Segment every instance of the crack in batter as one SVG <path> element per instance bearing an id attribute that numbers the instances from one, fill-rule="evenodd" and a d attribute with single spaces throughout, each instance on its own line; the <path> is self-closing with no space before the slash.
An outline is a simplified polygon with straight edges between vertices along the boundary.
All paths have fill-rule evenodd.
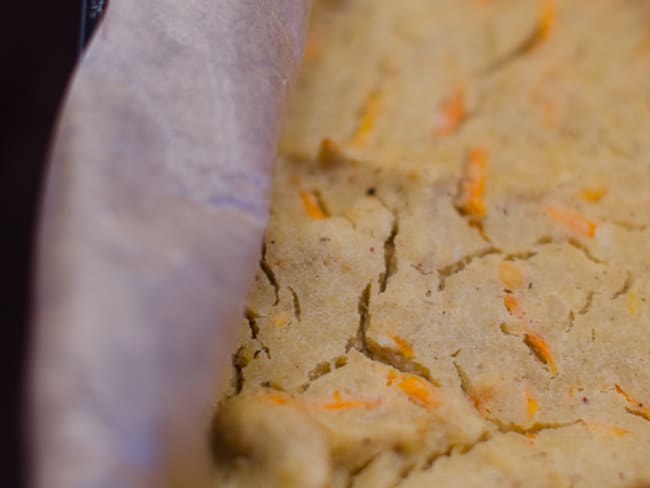
<path id="1" fill-rule="evenodd" d="M 629 232 L 642 232 L 648 229 L 648 224 L 636 224 L 620 220 L 616 220 L 600 219 L 604 222 L 606 222 L 616 227 L 619 227 Z"/>
<path id="2" fill-rule="evenodd" d="M 266 242 L 263 242 L 261 256 L 259 263 L 260 268 L 270 283 L 274 290 L 275 300 L 273 305 L 277 305 L 279 302 L 279 285 L 276 277 L 271 267 L 266 260 L 266 254 L 267 250 L 266 246 Z"/>
<path id="3" fill-rule="evenodd" d="M 592 304 L 595 293 L 594 291 L 590 290 L 587 294 L 585 301 L 585 302 L 581 308 L 577 313 L 581 315 L 583 315 L 587 314 Z"/>
<path id="4" fill-rule="evenodd" d="M 591 307 L 595 293 L 592 289 L 586 294 L 585 301 L 580 309 L 575 313 L 573 309 L 569 311 L 567 322 L 567 326 L 565 329 L 568 334 L 573 328 L 575 323 L 576 313 L 579 315 L 586 315 Z"/>
<path id="5" fill-rule="evenodd" d="M 370 352 L 367 348 L 366 337 L 366 332 L 369 325 L 370 318 L 369 311 L 369 303 L 372 284 L 368 283 L 359 297 L 357 309 L 359 316 L 359 323 L 355 337 L 351 339 L 346 347 L 346 353 L 353 347 L 363 354 L 369 357 Z"/>
<path id="6" fill-rule="evenodd" d="M 438 291 L 441 291 L 445 289 L 447 278 L 462 271 L 471 264 L 473 260 L 482 258 L 487 256 L 502 253 L 499 249 L 493 246 L 489 247 L 472 254 L 467 255 L 449 265 L 437 269 L 439 277 Z"/>
<path id="7" fill-rule="evenodd" d="M 256 320 L 258 316 L 252 309 L 247 307 L 244 316 L 247 321 L 249 327 L 251 339 L 256 340 L 260 330 Z"/>
<path id="8" fill-rule="evenodd" d="M 371 284 L 369 283 L 363 290 L 358 303 L 359 325 L 356 336 L 349 341 L 346 347 L 346 352 L 354 348 L 369 359 L 391 367 L 401 372 L 415 375 L 420 377 L 438 388 L 441 384 L 432 377 L 429 369 L 422 364 L 410 358 L 407 358 L 403 353 L 381 345 L 375 341 L 367 337 L 367 331 L 370 325 L 371 316 L 369 306 L 370 306 Z"/>
<path id="9" fill-rule="evenodd" d="M 580 419 L 564 422 L 543 422 L 537 421 L 528 426 L 525 426 L 511 422 L 507 423 L 498 418 L 493 416 L 482 410 L 475 399 L 474 388 L 471 379 L 464 369 L 457 362 L 453 362 L 457 374 L 460 382 L 460 386 L 461 390 L 465 396 L 471 403 L 477 412 L 482 418 L 496 426 L 497 430 L 501 433 L 507 433 L 512 432 L 524 435 L 535 434 L 544 430 L 552 430 L 572 426 L 584 422 Z"/>
<path id="10" fill-rule="evenodd" d="M 348 474 L 348 480 L 346 484 L 346 488 L 353 488 L 356 478 L 364 472 L 372 463 L 376 459 L 385 451 L 380 451 L 369 457 L 365 462 L 364 462 L 359 466 L 350 470 Z"/>
<path id="11" fill-rule="evenodd" d="M 245 379 L 243 373 L 243 369 L 250 363 L 250 359 L 246 357 L 245 352 L 245 346 L 241 345 L 237 350 L 232 356 L 232 364 L 235 372 L 232 381 L 233 388 L 235 389 L 235 394 L 239 394 L 242 390 L 245 382 Z"/>
<path id="12" fill-rule="evenodd" d="M 340 355 L 328 361 L 319 362 L 316 366 L 309 371 L 308 376 L 309 381 L 303 384 L 298 387 L 298 392 L 303 393 L 308 390 L 312 382 L 346 365 L 348 358 L 346 355 Z"/>
<path id="13" fill-rule="evenodd" d="M 248 324 L 250 332 L 251 339 L 257 342 L 260 348 L 261 349 L 256 350 L 253 356 L 255 360 L 261 352 L 264 352 L 268 359 L 271 359 L 270 349 L 264 344 L 262 340 L 258 338 L 260 329 L 256 318 L 260 316 L 255 311 L 248 307 L 247 306 L 244 316 Z"/>
<path id="14" fill-rule="evenodd" d="M 615 300 L 629 291 L 633 283 L 633 277 L 630 271 L 626 272 L 626 277 L 622 285 L 611 297 L 612 300 Z"/>
<path id="15" fill-rule="evenodd" d="M 380 287 L 379 292 L 383 293 L 386 289 L 389 278 L 398 270 L 395 242 L 396 237 L 399 231 L 399 220 L 397 215 L 395 212 L 390 235 L 389 236 L 384 243 L 384 270 L 379 277 L 379 283 Z"/>
<path id="16" fill-rule="evenodd" d="M 423 470 L 431 469 L 438 460 L 445 457 L 450 457 L 453 455 L 457 455 L 461 456 L 469 453 L 477 446 L 491 440 L 494 434 L 486 431 L 475 441 L 470 443 L 458 443 L 452 444 L 445 450 L 434 453 L 428 457 L 426 462 L 422 469 Z"/>
<path id="17" fill-rule="evenodd" d="M 587 259 L 597 264 L 602 265 L 607 264 L 607 262 L 599 259 L 594 256 L 588 248 L 588 247 L 576 239 L 575 238 L 571 238 L 567 241 L 569 245 L 582 252 Z"/>
<path id="18" fill-rule="evenodd" d="M 325 201 L 320 190 L 313 190 L 312 192 L 316 201 L 316 203 L 319 209 L 325 218 L 326 217 L 330 217 L 331 213 L 328 206 Z"/>
<path id="19" fill-rule="evenodd" d="M 505 261 L 512 261 L 521 260 L 525 261 L 530 259 L 536 256 L 538 252 L 532 251 L 521 251 L 523 252 L 513 253 L 507 254 L 504 258 Z"/>
<path id="20" fill-rule="evenodd" d="M 302 321 L 301 320 L 301 306 L 298 294 L 296 292 L 292 287 L 288 287 L 292 295 L 293 303 L 294 315 L 298 322 Z"/>

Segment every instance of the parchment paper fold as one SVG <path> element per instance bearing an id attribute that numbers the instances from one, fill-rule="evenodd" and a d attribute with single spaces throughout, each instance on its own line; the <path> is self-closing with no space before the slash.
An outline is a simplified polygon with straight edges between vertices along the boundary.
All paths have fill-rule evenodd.
<path id="1" fill-rule="evenodd" d="M 206 426 L 213 406 L 213 387 L 227 360 L 258 256 L 266 218 L 271 170 L 285 97 L 300 60 L 309 0 L 112 0 L 103 23 L 82 60 L 71 85 L 53 145 L 40 226 L 31 385 L 31 433 L 33 486 L 39 488 L 193 487 L 204 486 L 209 479 L 205 445 Z"/>

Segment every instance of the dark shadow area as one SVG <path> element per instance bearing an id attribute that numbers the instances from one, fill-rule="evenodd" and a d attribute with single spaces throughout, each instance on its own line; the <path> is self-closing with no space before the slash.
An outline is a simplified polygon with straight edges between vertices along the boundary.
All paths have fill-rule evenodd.
<path id="1" fill-rule="evenodd" d="M 45 172 L 45 161 L 49 142 L 56 115 L 79 49 L 81 5 L 80 0 L 34 1 L 7 0 L 0 7 L 0 267 L 2 279 L 0 290 L 1 371 L 3 382 L 1 417 L 1 471 L 2 487 L 25 487 L 26 471 L 23 419 L 26 411 L 23 386 L 26 370 L 26 354 L 29 337 L 29 309 L 33 247 L 39 198 Z"/>

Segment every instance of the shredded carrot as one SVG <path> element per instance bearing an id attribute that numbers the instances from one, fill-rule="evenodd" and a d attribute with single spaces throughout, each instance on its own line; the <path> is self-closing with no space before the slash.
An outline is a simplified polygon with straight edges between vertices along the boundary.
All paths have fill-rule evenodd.
<path id="1" fill-rule="evenodd" d="M 489 413 L 487 405 L 492 399 L 494 395 L 494 391 L 493 387 L 489 386 L 484 386 L 480 387 L 476 387 L 472 389 L 470 396 L 473 405 L 478 412 L 483 416 L 484 416 L 486 412 Z"/>
<path id="2" fill-rule="evenodd" d="M 539 17 L 539 21 L 537 35 L 539 42 L 547 38 L 555 23 L 556 19 L 556 9 L 554 0 L 542 0 Z"/>
<path id="3" fill-rule="evenodd" d="M 532 32 L 512 51 L 492 64 L 488 69 L 494 69 L 505 64 L 510 61 L 517 58 L 528 54 L 541 45 L 549 36 L 556 22 L 556 10 L 554 0 L 541 0 L 539 14 L 537 23 Z"/>
<path id="4" fill-rule="evenodd" d="M 511 294 L 506 293 L 503 298 L 504 304 L 508 312 L 512 315 L 518 318 L 522 318 L 523 314 L 520 309 L 517 299 Z"/>
<path id="5" fill-rule="evenodd" d="M 411 344 L 403 338 L 397 335 L 390 334 L 390 336 L 397 346 L 400 353 L 407 358 L 413 358 L 413 350 Z"/>
<path id="6" fill-rule="evenodd" d="M 307 39 L 305 44 L 304 53 L 303 57 L 305 61 L 317 58 L 321 51 L 321 42 L 316 35 L 310 35 Z"/>
<path id="7" fill-rule="evenodd" d="M 618 393 L 624 397 L 628 402 L 634 403 L 634 401 L 632 397 L 624 390 L 617 384 L 615 384 L 614 387 L 617 393 Z"/>
<path id="8" fill-rule="evenodd" d="M 487 154 L 485 150 L 481 148 L 473 148 L 470 152 L 465 166 L 463 178 L 460 180 L 458 192 L 454 202 L 457 209 L 463 214 L 467 216 L 474 221 L 478 221 L 485 216 L 486 210 L 483 198 L 485 183 L 485 177 L 487 162 Z"/>
<path id="9" fill-rule="evenodd" d="M 596 230 L 596 224 L 584 216 L 574 211 L 569 210 L 553 206 L 546 206 L 546 212 L 548 217 L 575 232 L 591 238 L 594 237 Z"/>
<path id="10" fill-rule="evenodd" d="M 520 286 L 523 280 L 520 272 L 516 265 L 508 261 L 504 261 L 498 265 L 498 275 L 501 282 L 510 290 L 512 290 Z"/>
<path id="11" fill-rule="evenodd" d="M 321 219 L 325 218 L 325 214 L 321 209 L 316 198 L 313 193 L 305 191 L 300 191 L 300 196 L 302 200 L 308 215 L 313 219 Z"/>
<path id="12" fill-rule="evenodd" d="M 615 385 L 615 389 L 619 394 L 623 396 L 630 405 L 626 409 L 628 412 L 642 417 L 646 419 L 646 420 L 650 420 L 650 407 L 647 405 L 631 396 L 618 385 Z"/>
<path id="13" fill-rule="evenodd" d="M 283 311 L 282 311 L 272 316 L 272 321 L 275 326 L 280 327 L 284 326 L 289 321 L 289 317 L 287 313 Z"/>
<path id="14" fill-rule="evenodd" d="M 326 410 L 335 410 L 351 408 L 356 408 L 361 407 L 370 408 L 376 405 L 372 402 L 364 400 L 343 400 L 339 390 L 335 390 L 333 393 L 333 402 L 326 404 L 321 407 Z"/>
<path id="15" fill-rule="evenodd" d="M 579 195 L 582 199 L 591 203 L 596 203 L 600 201 L 607 193 L 608 189 L 605 185 L 601 185 L 596 187 L 586 187 L 580 190 Z"/>
<path id="16" fill-rule="evenodd" d="M 539 360 L 548 365 L 550 370 L 553 375 L 557 375 L 557 369 L 549 348 L 545 340 L 538 334 L 531 332 L 527 332 L 524 336 L 524 341 L 532 350 Z"/>
<path id="17" fill-rule="evenodd" d="M 401 381 L 397 385 L 402 391 L 408 395 L 410 401 L 418 405 L 425 407 L 434 407 L 438 404 L 431 394 L 430 387 L 426 381 L 416 376 L 408 374 L 405 374 Z"/>
<path id="18" fill-rule="evenodd" d="M 529 418 L 533 418 L 539 409 L 539 405 L 534 396 L 530 387 L 526 387 L 525 393 L 527 408 Z"/>
<path id="19" fill-rule="evenodd" d="M 368 137 L 373 129 L 382 109 L 383 103 L 381 92 L 374 90 L 369 93 L 366 99 L 357 128 L 354 133 L 349 142 L 350 145 L 358 148 L 364 146 Z"/>
<path id="20" fill-rule="evenodd" d="M 616 437 L 622 437 L 630 433 L 630 431 L 624 428 L 618 426 L 605 424 L 597 422 L 588 422 L 581 420 L 579 422 L 586 430 L 593 431 L 604 431 Z"/>
<path id="21" fill-rule="evenodd" d="M 467 113 L 464 93 L 462 90 L 458 89 L 450 96 L 444 100 L 441 105 L 441 122 L 439 126 L 435 128 L 433 132 L 435 136 L 447 136 L 455 132 L 466 117 Z"/>
<path id="22" fill-rule="evenodd" d="M 391 386 L 393 382 L 396 378 L 397 377 L 397 373 L 393 369 L 389 370 L 387 377 L 387 386 Z"/>
<path id="23" fill-rule="evenodd" d="M 630 433 L 630 431 L 621 427 L 613 426 L 609 428 L 609 430 L 614 436 L 618 437 L 622 437 L 625 435 Z"/>
<path id="24" fill-rule="evenodd" d="M 633 291 L 631 291 L 628 295 L 626 300 L 627 304 L 627 309 L 630 314 L 635 314 L 638 306 L 638 301 L 637 294 Z"/>
<path id="25" fill-rule="evenodd" d="M 335 165 L 345 160 L 345 156 L 342 151 L 339 145 L 330 138 L 324 138 L 321 142 L 318 155 L 318 159 L 319 163 L 327 167 Z"/>
<path id="26" fill-rule="evenodd" d="M 320 23 L 315 23 L 310 27 L 305 44 L 303 57 L 305 61 L 311 60 L 319 57 L 323 50 L 325 31 L 325 27 Z"/>
<path id="27" fill-rule="evenodd" d="M 548 38 L 556 22 L 556 9 L 554 0 L 541 0 L 538 17 L 537 25 L 534 31 L 531 35 L 522 45 L 518 50 L 521 55 L 529 52 L 538 47 L 544 41 Z"/>
<path id="28" fill-rule="evenodd" d="M 511 293 L 506 293 L 503 298 L 504 304 L 508 312 L 515 317 L 521 320 L 521 324 L 524 334 L 524 342 L 541 362 L 547 365 L 554 376 L 557 374 L 557 369 L 549 347 L 545 340 L 538 334 L 531 330 L 530 322 L 525 319 L 525 315 L 521 308 L 519 303 L 515 297 Z"/>
<path id="29" fill-rule="evenodd" d="M 279 405 L 283 405 L 289 402 L 289 399 L 280 395 L 274 394 L 268 394 L 263 396 L 264 399 L 271 401 L 271 402 Z"/>
<path id="30" fill-rule="evenodd" d="M 637 407 L 626 407 L 626 411 L 629 413 L 636 415 L 643 418 L 648 421 L 650 421 L 650 407 L 646 407 L 641 406 Z"/>
<path id="31" fill-rule="evenodd" d="M 525 440 L 529 445 L 534 446 L 537 435 L 535 432 L 527 432 L 523 434 L 525 438 Z"/>

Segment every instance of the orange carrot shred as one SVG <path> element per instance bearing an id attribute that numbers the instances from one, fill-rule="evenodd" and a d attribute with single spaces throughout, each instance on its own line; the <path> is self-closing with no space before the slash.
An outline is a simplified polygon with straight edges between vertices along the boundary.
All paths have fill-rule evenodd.
<path id="1" fill-rule="evenodd" d="M 534 29 L 523 41 L 523 42 L 510 53 L 494 62 L 488 69 L 493 70 L 504 65 L 509 62 L 517 58 L 528 54 L 538 47 L 549 35 L 556 22 L 556 10 L 554 0 L 541 0 L 539 15 L 537 24 Z M 544 123 L 552 123 L 552 119 L 550 119 Z"/>
<path id="2" fill-rule="evenodd" d="M 550 370 L 553 375 L 557 375 L 557 369 L 546 341 L 539 335 L 528 331 L 524 336 L 524 341 L 534 353 L 539 360 L 548 365 Z"/>
<path id="3" fill-rule="evenodd" d="M 470 152 L 466 163 L 463 177 L 460 182 L 458 192 L 455 198 L 454 203 L 457 209 L 464 215 L 468 216 L 470 220 L 477 221 L 483 218 L 486 214 L 486 210 L 483 198 L 485 183 L 485 177 L 487 162 L 487 154 L 485 150 L 481 148 L 473 148 Z"/>
<path id="4" fill-rule="evenodd" d="M 628 293 L 628 294 L 626 302 L 627 306 L 627 309 L 630 314 L 635 314 L 638 306 L 638 299 L 637 294 L 633 291 L 632 291 Z"/>
<path id="5" fill-rule="evenodd" d="M 364 146 L 368 137 L 372 131 L 381 112 L 383 104 L 381 92 L 374 90 L 369 93 L 366 99 L 357 128 L 350 140 L 348 144 L 358 148 Z"/>
<path id="6" fill-rule="evenodd" d="M 588 187 L 584 188 L 580 191 L 579 196 L 586 201 L 592 203 L 596 203 L 600 201 L 607 193 L 607 187 L 603 185 L 599 186 L 590 188 Z"/>
<path id="7" fill-rule="evenodd" d="M 478 412 L 483 416 L 487 411 L 489 414 L 489 409 L 487 405 L 492 399 L 494 395 L 494 391 L 492 387 L 477 387 L 472 389 L 470 396 L 473 405 Z"/>
<path id="8" fill-rule="evenodd" d="M 339 390 L 335 390 L 333 393 L 333 402 L 323 405 L 322 408 L 326 410 L 337 410 L 341 409 L 362 407 L 369 408 L 375 405 L 373 402 L 362 400 L 343 400 Z"/>
<path id="9" fill-rule="evenodd" d="M 392 369 L 388 372 L 387 379 L 387 386 L 391 386 L 397 376 L 397 373 L 393 370 Z"/>
<path id="10" fill-rule="evenodd" d="M 555 23 L 556 17 L 556 11 L 555 4 L 554 0 L 543 0 L 541 5 L 540 12 L 537 36 L 540 41 L 548 37 L 549 34 Z"/>
<path id="11" fill-rule="evenodd" d="M 314 22 L 309 29 L 303 52 L 303 56 L 304 62 L 318 58 L 322 54 L 327 32 L 326 27 L 323 23 L 318 22 Z"/>
<path id="12" fill-rule="evenodd" d="M 335 141 L 330 138 L 324 138 L 321 142 L 318 154 L 318 162 L 326 167 L 334 166 L 343 162 L 346 160 L 345 156 L 339 145 Z"/>
<path id="13" fill-rule="evenodd" d="M 594 237 L 597 227 L 595 223 L 584 216 L 574 211 L 569 210 L 553 206 L 547 206 L 546 209 L 547 216 L 565 227 L 579 234 L 581 234 L 587 237 Z"/>
<path id="14" fill-rule="evenodd" d="M 412 358 L 414 354 L 411 344 L 403 338 L 397 335 L 390 334 L 390 336 L 397 346 L 400 353 L 407 358 Z"/>
<path id="15" fill-rule="evenodd" d="M 597 422 L 587 422 L 583 420 L 578 421 L 587 431 L 604 431 L 616 437 L 622 437 L 630 433 L 630 431 L 624 428 L 614 425 L 610 425 Z"/>
<path id="16" fill-rule="evenodd" d="M 313 219 L 324 219 L 325 215 L 321 209 L 315 196 L 310 192 L 300 191 L 300 196 L 302 200 L 308 215 Z"/>
<path id="17" fill-rule="evenodd" d="M 467 113 L 464 93 L 461 89 L 457 90 L 450 96 L 444 100 L 441 106 L 441 113 L 442 121 L 440 125 L 433 130 L 434 136 L 447 136 L 455 132 L 459 127 L 466 117 Z"/>
<path id="18" fill-rule="evenodd" d="M 420 406 L 427 407 L 433 407 L 437 405 L 437 403 L 431 394 L 430 387 L 426 381 L 410 374 L 406 374 L 399 383 L 398 386 L 402 391 L 408 395 L 410 401 Z"/>
<path id="19" fill-rule="evenodd" d="M 320 53 L 322 48 L 321 44 L 322 42 L 320 38 L 316 34 L 308 36 L 308 37 L 305 43 L 303 59 L 306 61 L 308 60 L 315 59 Z"/>
<path id="20" fill-rule="evenodd" d="M 518 300 L 511 294 L 505 294 L 503 298 L 504 304 L 508 312 L 518 318 L 522 318 L 523 314 L 519 308 Z"/>
<path id="21" fill-rule="evenodd" d="M 498 267 L 498 276 L 500 281 L 510 290 L 512 290 L 518 287 L 522 284 L 522 276 L 520 271 L 518 267 L 511 262 L 507 261 L 501 262 Z"/>
<path id="22" fill-rule="evenodd" d="M 618 393 L 624 397 L 627 401 L 633 403 L 634 401 L 630 395 L 617 384 L 615 384 L 614 387 L 617 393 Z"/>
<path id="23" fill-rule="evenodd" d="M 279 405 L 283 405 L 287 403 L 288 403 L 289 400 L 285 397 L 275 394 L 268 394 L 264 396 L 264 398 L 270 401 Z"/>
<path id="24" fill-rule="evenodd" d="M 521 326 L 524 333 L 523 341 L 540 361 L 548 366 L 554 377 L 557 373 L 557 369 L 549 347 L 545 340 L 538 334 L 530 330 L 530 325 L 529 321 L 525 319 L 525 315 L 514 295 L 507 293 L 503 296 L 504 305 L 509 313 L 521 321 Z"/>
<path id="25" fill-rule="evenodd" d="M 630 431 L 624 428 L 616 426 L 612 426 L 608 429 L 613 435 L 617 437 L 621 437 L 625 435 L 630 433 Z"/>
<path id="26" fill-rule="evenodd" d="M 539 409 L 539 405 L 535 398 L 530 388 L 526 388 L 525 394 L 528 414 L 530 419 L 534 416 Z"/>

